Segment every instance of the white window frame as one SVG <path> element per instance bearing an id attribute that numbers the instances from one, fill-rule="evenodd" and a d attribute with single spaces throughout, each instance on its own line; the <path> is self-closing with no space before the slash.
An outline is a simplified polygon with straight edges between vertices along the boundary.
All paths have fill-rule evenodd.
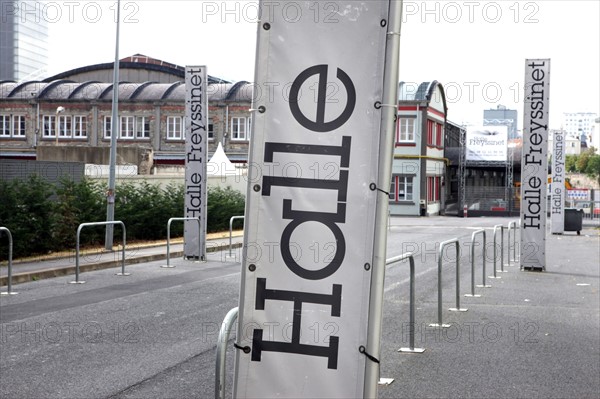
<path id="1" fill-rule="evenodd" d="M 73 138 L 78 139 L 83 139 L 87 138 L 87 117 L 82 115 L 74 115 L 72 123 Z"/>
<path id="2" fill-rule="evenodd" d="M 247 141 L 249 136 L 248 131 L 248 118 L 244 117 L 232 117 L 230 127 L 231 125 L 231 141 Z"/>
<path id="3" fill-rule="evenodd" d="M 143 140 L 150 138 L 150 122 L 148 117 L 144 116 L 135 116 L 135 138 Z"/>
<path id="4" fill-rule="evenodd" d="M 398 201 L 413 201 L 414 197 L 414 177 L 405 175 L 399 175 L 395 177 L 397 177 L 398 185 L 398 191 L 397 195 L 398 197 Z M 410 198 L 407 196 L 409 195 L 408 190 L 410 186 Z M 399 189 L 403 186 L 403 190 Z"/>
<path id="5" fill-rule="evenodd" d="M 26 136 L 26 128 L 25 115 L 13 115 L 11 131 L 13 139 L 14 138 L 25 138 Z"/>
<path id="6" fill-rule="evenodd" d="M 135 137 L 135 116 L 120 116 L 120 134 L 119 138 L 125 140 L 133 140 Z"/>
<path id="7" fill-rule="evenodd" d="M 112 129 L 112 117 L 110 116 L 104 116 L 103 121 L 103 135 L 104 139 L 111 139 Z"/>
<path id="8" fill-rule="evenodd" d="M 10 115 L 0 115 L 0 137 L 6 138 L 10 138 L 12 136 L 11 131 L 11 119 Z"/>
<path id="9" fill-rule="evenodd" d="M 415 130 L 416 122 L 416 118 L 400 117 L 399 120 L 399 133 L 398 142 L 403 143 L 415 143 L 416 128 Z M 412 124 L 412 131 L 410 129 Z"/>
<path id="10" fill-rule="evenodd" d="M 214 138 L 214 125 L 212 122 L 208 124 L 207 132 L 207 136 L 209 140 L 213 140 Z"/>
<path id="11" fill-rule="evenodd" d="M 58 137 L 61 138 L 71 138 L 72 136 L 71 125 L 72 127 L 71 120 L 71 116 L 69 115 L 59 115 L 57 119 L 57 127 Z"/>
<path id="12" fill-rule="evenodd" d="M 57 125 L 56 127 L 57 120 L 56 115 L 43 115 L 43 138 L 55 138 L 57 134 Z"/>
<path id="13" fill-rule="evenodd" d="M 179 116 L 167 116 L 167 140 L 174 141 L 184 140 L 184 124 L 183 117 Z"/>

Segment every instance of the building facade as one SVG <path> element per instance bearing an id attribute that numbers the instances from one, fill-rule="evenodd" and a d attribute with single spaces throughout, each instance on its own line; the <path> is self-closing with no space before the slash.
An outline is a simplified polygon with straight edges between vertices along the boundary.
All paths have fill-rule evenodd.
<path id="1" fill-rule="evenodd" d="M 567 138 L 574 139 L 578 139 L 580 142 L 580 150 L 583 151 L 590 147 L 600 148 L 600 144 L 598 141 L 598 133 L 595 127 L 598 114 L 590 112 L 575 112 L 573 113 L 563 113 L 562 129 L 566 131 L 567 135 Z"/>
<path id="2" fill-rule="evenodd" d="M 77 161 L 95 164 L 108 164 L 108 152 L 110 145 L 113 84 L 97 80 L 77 81 L 102 76 L 112 69 L 112 63 L 81 68 L 43 82 L 0 82 L 0 158 Z M 185 88 L 183 67 L 153 63 L 125 61 L 122 69 L 123 82 L 119 84 L 119 110 L 118 163 L 142 166 L 141 173 L 149 173 L 155 168 L 184 164 L 185 138 Z M 215 152 L 218 143 L 222 143 L 230 159 L 235 162 L 247 162 L 248 145 L 250 141 L 252 85 L 246 82 L 228 83 L 210 76 L 207 89 L 210 121 L 208 127 L 209 153 Z M 146 81 L 129 83 L 125 80 L 140 78 L 150 78 L 163 82 Z"/>
<path id="3" fill-rule="evenodd" d="M 498 105 L 496 109 L 492 109 L 484 110 L 483 121 L 483 126 L 507 126 L 508 130 L 508 139 L 516 139 L 518 136 L 518 119 L 518 114 L 517 110 L 506 109 L 506 106 Z"/>
<path id="4" fill-rule="evenodd" d="M 417 215 L 425 216 L 442 214 L 445 207 L 445 193 L 444 189 L 446 166 L 446 160 L 444 156 L 445 126 L 447 114 L 447 108 L 445 95 L 443 87 L 439 82 L 423 82 L 417 86 L 411 86 L 401 81 L 399 89 L 398 116 L 390 192 L 390 214 L 395 215 Z"/>
<path id="5" fill-rule="evenodd" d="M 19 81 L 35 79 L 45 74 L 48 60 L 48 21 L 43 17 L 44 11 L 44 3 L 40 1 L 31 1 L 27 0 L 19 1 L 0 0 L 0 81 L 7 80 Z"/>

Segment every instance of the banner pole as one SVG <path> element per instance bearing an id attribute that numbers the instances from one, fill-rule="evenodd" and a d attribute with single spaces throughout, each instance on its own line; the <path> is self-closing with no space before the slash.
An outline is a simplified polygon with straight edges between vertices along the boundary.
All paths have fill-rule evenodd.
<path id="1" fill-rule="evenodd" d="M 378 174 L 378 196 L 376 205 L 374 246 L 370 294 L 367 339 L 367 353 L 380 360 L 380 341 L 381 335 L 387 237 L 387 223 L 389 196 L 385 194 L 389 189 L 391 181 L 394 141 L 395 134 L 398 97 L 397 93 L 399 78 L 400 34 L 402 15 L 402 0 L 391 0 L 390 4 L 384 72 L 384 86 L 382 102 L 381 126 Z M 379 363 L 367 360 L 365 371 L 364 398 L 377 398 L 377 389 L 379 377 Z"/>

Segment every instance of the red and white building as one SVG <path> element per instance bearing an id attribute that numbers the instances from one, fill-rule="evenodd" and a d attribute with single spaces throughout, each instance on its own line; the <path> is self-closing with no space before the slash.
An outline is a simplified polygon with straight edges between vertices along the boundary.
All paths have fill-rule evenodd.
<path id="1" fill-rule="evenodd" d="M 419 85 L 400 82 L 399 91 L 398 114 L 393 166 L 392 171 L 392 183 L 390 189 L 390 211 L 392 215 L 416 215 L 427 216 L 440 214 L 444 208 L 444 180 L 447 160 L 444 156 L 445 128 L 447 113 L 446 99 L 443 87 L 438 81 L 420 83 Z"/>

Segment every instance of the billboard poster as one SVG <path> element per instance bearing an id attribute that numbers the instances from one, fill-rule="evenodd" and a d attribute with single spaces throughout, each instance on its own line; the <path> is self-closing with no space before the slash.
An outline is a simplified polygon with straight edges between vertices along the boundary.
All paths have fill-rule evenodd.
<path id="1" fill-rule="evenodd" d="M 196 220 L 184 220 L 184 257 L 190 259 L 205 260 L 206 234 L 206 217 L 207 181 L 206 166 L 208 161 L 207 156 L 207 134 L 208 118 L 207 95 L 207 74 L 205 66 L 185 66 L 185 117 L 184 121 L 185 141 L 185 187 L 184 214 L 185 218 L 199 218 L 200 223 Z"/>
<path id="2" fill-rule="evenodd" d="M 521 229 L 521 268 L 531 270 L 545 270 L 546 262 L 546 229 L 548 169 L 548 128 L 550 77 L 550 59 L 529 59 L 525 61 L 524 102 L 524 113 L 523 144 L 521 166 L 521 209 L 520 213 Z"/>
<path id="3" fill-rule="evenodd" d="M 352 1 L 308 2 L 282 1 L 279 7 L 264 7 L 266 2 L 259 3 L 262 12 L 258 33 L 253 122 L 246 212 L 233 396 L 237 398 L 347 398 L 362 397 L 365 383 L 367 332 L 377 196 L 378 166 L 385 52 L 389 1 L 361 2 Z"/>
<path id="4" fill-rule="evenodd" d="M 565 184 L 565 132 L 561 130 L 556 130 L 554 136 L 552 154 L 552 163 L 550 200 L 551 210 L 551 232 L 554 234 L 561 234 L 564 232 L 565 194 L 566 189 Z"/>
<path id="5" fill-rule="evenodd" d="M 466 134 L 466 161 L 500 161 L 505 162 L 507 159 L 508 127 L 500 125 L 496 126 L 490 125 L 484 126 L 468 126 Z"/>

